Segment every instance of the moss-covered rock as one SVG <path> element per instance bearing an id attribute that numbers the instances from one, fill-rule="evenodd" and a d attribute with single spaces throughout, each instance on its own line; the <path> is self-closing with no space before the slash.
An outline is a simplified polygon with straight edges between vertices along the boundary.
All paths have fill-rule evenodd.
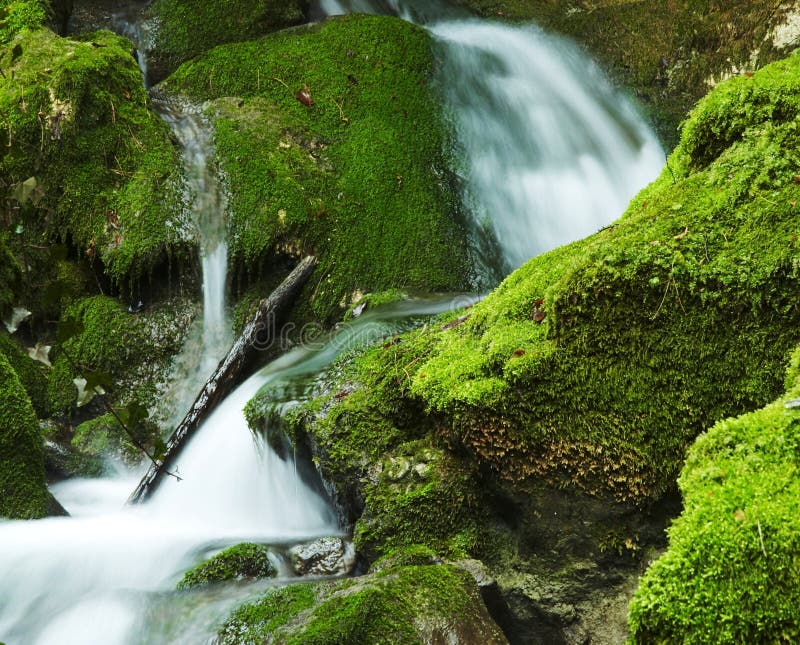
<path id="1" fill-rule="evenodd" d="M 24 30 L 35 30 L 40 28 L 46 21 L 51 4 L 46 0 L 21 0 L 0 8 L 0 46 L 9 42 L 20 32 Z"/>
<path id="2" fill-rule="evenodd" d="M 249 543 L 243 543 L 224 550 L 210 559 L 187 571 L 177 585 L 177 589 L 189 589 L 213 583 L 235 580 L 263 578 L 275 576 L 277 572 L 269 556 L 269 548 L 264 545 Z"/>
<path id="3" fill-rule="evenodd" d="M 195 312 L 193 305 L 181 299 L 167 300 L 133 316 L 117 299 L 106 296 L 91 296 L 77 299 L 66 307 L 63 318 L 78 321 L 82 326 L 82 331 L 66 342 L 61 350 L 53 350 L 56 354 L 48 384 L 48 398 L 52 413 L 65 413 L 74 409 L 77 401 L 77 390 L 73 380 L 81 376 L 83 371 L 105 373 L 110 379 L 111 400 L 117 402 L 136 400 L 147 406 L 154 404 L 160 385 L 166 380 L 171 359 L 179 349 Z M 77 367 L 73 368 L 67 354 Z"/>
<path id="4" fill-rule="evenodd" d="M 796 225 L 800 186 L 796 180 L 800 55 L 724 84 L 702 101 L 685 125 L 682 141 L 660 178 L 636 197 L 620 220 L 594 236 L 531 260 L 478 305 L 378 345 L 334 369 L 330 390 L 293 413 L 292 432 L 302 442 L 305 432 L 323 475 L 358 520 L 358 544 L 371 558 L 404 543 L 421 543 L 441 552 L 460 544 L 467 555 L 501 562 L 509 559 L 485 534 L 499 518 L 526 544 L 552 545 L 553 552 L 597 556 L 597 551 L 635 552 L 637 529 L 621 516 L 637 506 L 648 505 L 672 489 L 689 445 L 699 433 L 719 419 L 763 406 L 781 392 L 780 367 L 800 338 Z M 519 522 L 524 512 L 545 516 L 572 507 L 569 515 L 580 534 L 572 543 Z M 427 483 L 409 471 L 420 459 L 404 450 L 427 443 L 448 467 Z M 559 505 L 548 500 L 547 489 L 561 491 Z M 407 471 L 395 486 L 391 474 L 395 468 Z M 436 505 L 448 509 L 436 524 Z M 476 495 L 472 484 L 498 501 Z"/>
<path id="5" fill-rule="evenodd" d="M 492 622 L 480 597 L 474 579 L 464 571 L 449 565 L 435 566 L 407 566 L 390 568 L 371 575 L 331 583 L 301 584 L 269 591 L 259 602 L 243 606 L 236 610 L 220 632 L 220 642 L 228 645 L 260 641 L 267 638 L 274 643 L 330 644 L 425 643 L 437 642 L 494 644 L 507 642 L 498 627 Z"/>
<path id="6" fill-rule="evenodd" d="M 30 399 L 37 416 L 44 419 L 47 415 L 49 410 L 47 398 L 47 375 L 45 365 L 37 361 L 31 359 L 25 351 L 14 339 L 4 332 L 0 332 L 0 354 L 4 354 L 9 363 L 16 373 Z"/>
<path id="7" fill-rule="evenodd" d="M 455 216 L 458 201 L 448 185 L 445 133 L 436 99 L 427 85 L 433 66 L 430 37 L 421 29 L 392 17 L 349 16 L 268 36 L 262 40 L 219 47 L 180 68 L 166 83 L 167 89 L 196 98 L 212 98 L 216 152 L 229 188 L 229 231 L 231 259 L 239 274 L 258 276 L 263 263 L 278 254 L 294 256 L 310 252 L 319 256 L 317 275 L 299 300 L 309 301 L 318 318 L 332 319 L 351 302 L 353 294 L 399 287 L 449 291 L 466 286 L 465 235 Z"/>
<path id="8" fill-rule="evenodd" d="M 152 51 L 148 52 L 149 65 L 157 68 L 161 78 L 184 62 L 220 44 L 254 39 L 265 34 L 304 22 L 308 18 L 308 0 L 226 0 L 222 2 L 204 2 L 185 0 L 155 0 L 147 12 L 156 22 Z"/>
<path id="9" fill-rule="evenodd" d="M 43 444 L 33 407 L 17 375 L 3 353 L 0 353 L 0 517 L 27 519 L 44 517 L 48 512 L 49 496 L 45 482 Z"/>
<path id="10" fill-rule="evenodd" d="M 78 40 L 57 37 L 48 29 L 22 31 L 0 51 L 0 146 L 0 182 L 11 198 L 0 203 L 8 210 L 6 221 L 25 234 L 32 247 L 54 239 L 69 241 L 81 255 L 100 263 L 115 282 L 127 287 L 172 257 L 188 261 L 192 234 L 182 207 L 182 183 L 177 149 L 170 140 L 168 127 L 151 109 L 128 40 L 104 31 L 90 34 Z"/>
<path id="11" fill-rule="evenodd" d="M 800 618 L 797 613 L 800 596 L 800 507 L 800 475 L 798 468 L 800 413 L 797 408 L 800 385 L 796 367 L 800 361 L 800 351 L 795 352 L 787 391 L 781 398 L 756 412 L 721 421 L 699 438 L 691 449 L 678 482 L 684 499 L 684 511 L 669 530 L 669 550 L 648 570 L 631 606 L 632 641 L 638 643 L 669 642 L 725 643 L 740 642 L 796 642 L 800 637 Z"/>
<path id="12" fill-rule="evenodd" d="M 677 127 L 691 107 L 719 81 L 730 76 L 752 72 L 784 56 L 798 44 L 796 31 L 790 27 L 798 14 L 790 3 L 775 3 L 768 0 L 690 0 L 686 2 L 664 2 L 660 0 L 592 0 L 577 2 L 565 0 L 458 0 L 460 4 L 481 15 L 496 19 L 513 21 L 534 20 L 547 29 L 568 35 L 584 45 L 622 85 L 631 89 L 650 110 L 664 142 L 671 148 L 677 143 Z"/>

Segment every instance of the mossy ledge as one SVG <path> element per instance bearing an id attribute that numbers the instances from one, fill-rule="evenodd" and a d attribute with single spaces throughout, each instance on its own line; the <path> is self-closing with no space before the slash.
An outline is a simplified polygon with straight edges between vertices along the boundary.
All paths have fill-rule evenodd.
<path id="1" fill-rule="evenodd" d="M 678 482 L 684 499 L 684 511 L 669 529 L 669 550 L 648 570 L 632 603 L 630 622 L 633 643 L 675 642 L 719 643 L 796 642 L 800 639 L 800 619 L 796 610 L 800 602 L 800 507 L 800 474 L 798 468 L 800 413 L 796 407 L 800 391 L 800 349 L 794 353 L 785 394 L 767 407 L 739 417 L 722 420 L 698 439 L 690 451 Z"/>
<path id="2" fill-rule="evenodd" d="M 132 289 L 140 279 L 148 279 L 153 270 L 170 262 L 179 266 L 194 260 L 194 234 L 183 207 L 183 188 L 177 147 L 172 144 L 167 125 L 151 110 L 132 51 L 131 41 L 107 32 L 98 32 L 75 39 L 60 38 L 47 29 L 23 29 L 5 46 L 0 45 L 0 143 L 0 189 L 9 196 L 1 203 L 7 219 L 18 232 L 19 243 L 36 247 L 54 240 L 68 241 L 81 256 L 98 263 L 116 285 Z"/>
<path id="3" fill-rule="evenodd" d="M 449 182 L 446 129 L 436 98 L 428 85 L 434 63 L 430 38 L 424 30 L 392 17 L 347 16 L 267 36 L 257 41 L 220 46 L 179 68 L 164 84 L 169 91 L 213 101 L 209 112 L 214 120 L 216 152 L 229 189 L 229 236 L 231 260 L 239 282 L 258 278 L 276 254 L 292 257 L 311 252 L 320 258 L 316 276 L 301 298 L 318 318 L 333 322 L 356 294 L 389 289 L 455 290 L 467 287 L 466 237 L 457 217 L 459 201 Z"/>
<path id="4" fill-rule="evenodd" d="M 339 643 L 358 644 L 416 644 L 437 642 L 501 644 L 507 642 L 486 611 L 473 578 L 467 572 L 450 565 L 431 565 L 427 566 L 397 566 L 355 579 L 309 584 L 298 584 L 270 591 L 258 602 L 240 607 L 232 615 L 220 631 L 220 643 L 227 645 L 255 642 L 268 638 L 271 643 L 317 645 Z"/>
<path id="5" fill-rule="evenodd" d="M 308 16 L 308 0 L 285 0 L 265 2 L 257 0 L 226 0 L 219 2 L 188 0 L 156 0 L 145 11 L 154 21 L 151 49 L 148 53 L 148 71 L 155 70 L 156 79 L 160 80 L 184 62 L 220 44 L 253 39 L 268 33 L 305 22 Z"/>

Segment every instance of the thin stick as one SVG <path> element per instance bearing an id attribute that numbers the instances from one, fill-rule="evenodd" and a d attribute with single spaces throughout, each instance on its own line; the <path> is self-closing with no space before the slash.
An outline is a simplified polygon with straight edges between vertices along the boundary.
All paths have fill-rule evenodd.
<path id="1" fill-rule="evenodd" d="M 759 535 L 759 539 L 762 552 L 765 557 L 767 557 L 767 554 L 765 548 L 760 520 L 757 520 L 757 526 Z"/>

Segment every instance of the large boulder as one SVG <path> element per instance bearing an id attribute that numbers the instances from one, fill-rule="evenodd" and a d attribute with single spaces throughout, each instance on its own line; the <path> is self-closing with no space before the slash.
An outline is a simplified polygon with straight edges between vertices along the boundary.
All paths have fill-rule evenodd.
<path id="1" fill-rule="evenodd" d="M 448 172 L 447 136 L 439 104 L 428 85 L 434 63 L 431 39 L 424 30 L 392 17 L 348 16 L 267 36 L 261 40 L 218 47 L 183 65 L 164 84 L 168 91 L 212 101 L 209 112 L 214 122 L 217 157 L 230 193 L 228 203 L 230 256 L 237 283 L 268 274 L 277 259 L 315 253 L 320 264 L 300 300 L 319 318 L 333 322 L 344 308 L 363 293 L 395 287 L 426 290 L 454 290 L 467 287 L 466 236 L 458 218 L 458 198 Z"/>

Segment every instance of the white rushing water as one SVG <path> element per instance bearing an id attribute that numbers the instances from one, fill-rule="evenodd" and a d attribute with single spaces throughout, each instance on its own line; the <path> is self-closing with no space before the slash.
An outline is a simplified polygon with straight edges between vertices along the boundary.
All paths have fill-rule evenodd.
<path id="1" fill-rule="evenodd" d="M 298 477 L 292 458 L 282 460 L 248 429 L 241 408 L 262 387 L 274 388 L 277 403 L 293 403 L 291 397 L 350 344 L 397 328 L 397 320 L 436 312 L 465 303 L 440 301 L 402 303 L 381 314 L 369 312 L 318 347 L 301 347 L 281 357 L 244 382 L 211 414 L 181 454 L 176 465 L 183 482 L 167 477 L 147 503 L 133 508 L 123 504 L 136 483 L 133 479 L 75 480 L 55 486 L 53 491 L 74 517 L 27 522 L 0 522 L 0 640 L 15 645 L 209 642 L 217 623 L 241 597 L 230 591 L 187 613 L 166 631 L 153 630 L 150 619 L 155 611 L 188 596 L 172 591 L 181 574 L 211 550 L 246 540 L 281 543 L 337 533 L 335 518 L 326 501 Z M 469 207 L 477 227 L 498 241 L 505 271 L 543 251 L 591 233 L 619 216 L 630 198 L 661 169 L 664 157 L 659 145 L 631 105 L 574 46 L 531 27 L 512 27 L 464 19 L 437 3 L 390 0 L 323 0 L 322 9 L 328 13 L 350 12 L 393 13 L 427 25 L 441 49 L 437 78 L 457 133 Z M 230 344 L 225 301 L 227 254 L 224 231 L 224 197 L 210 163 L 213 151 L 209 130 L 198 109 L 167 102 L 158 107 L 183 146 L 189 202 L 201 234 L 204 314 L 201 348 L 187 352 L 187 363 L 178 366 L 184 393 L 193 397 Z M 175 413 L 178 419 L 192 401 L 177 398 Z M 141 33 L 128 24 L 127 31 L 135 37 Z"/>
<path id="2" fill-rule="evenodd" d="M 613 88 L 598 67 L 569 41 L 547 34 L 534 26 L 513 26 L 458 17 L 458 12 L 439 3 L 403 0 L 322 0 L 320 9 L 329 14 L 353 12 L 392 13 L 427 25 L 441 49 L 436 79 L 455 127 L 462 166 L 456 170 L 465 177 L 467 206 L 477 227 L 491 233 L 500 247 L 503 274 L 538 254 L 593 233 L 620 216 L 631 198 L 658 175 L 666 160 L 660 144 L 628 98 Z"/>

